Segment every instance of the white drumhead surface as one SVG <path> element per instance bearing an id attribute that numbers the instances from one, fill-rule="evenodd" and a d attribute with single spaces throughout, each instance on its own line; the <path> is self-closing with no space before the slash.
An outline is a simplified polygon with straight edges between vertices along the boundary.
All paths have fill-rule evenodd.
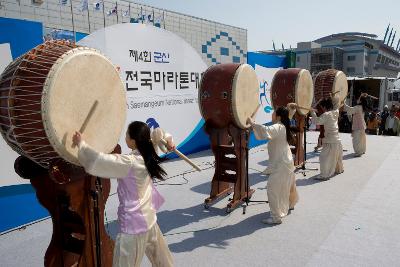
<path id="1" fill-rule="evenodd" d="M 298 73 L 295 89 L 295 100 L 297 105 L 301 107 L 307 108 L 311 108 L 312 103 L 313 99 L 314 91 L 312 76 L 308 70 L 303 69 Z M 298 112 L 302 115 L 306 115 L 308 112 L 308 110 L 302 109 L 297 109 Z"/>
<path id="2" fill-rule="evenodd" d="M 58 59 L 50 71 L 43 90 L 42 103 L 42 113 L 43 123 L 50 143 L 59 155 L 71 163 L 78 164 L 77 157 L 77 148 L 72 148 L 72 136 L 75 131 L 79 131 L 97 99 L 98 104 L 88 122 L 83 135 L 88 144 L 98 151 L 106 153 L 111 153 L 119 140 L 126 118 L 126 98 L 124 86 L 114 65 L 105 57 L 93 49 L 83 47 L 71 50 Z"/>
<path id="3" fill-rule="evenodd" d="M 247 64 L 242 64 L 237 70 L 234 77 L 232 88 L 232 105 L 233 115 L 236 123 L 239 127 L 244 129 L 249 127 L 246 122 L 249 117 L 255 112 L 259 104 L 259 88 L 258 79 L 256 74 L 254 70 L 251 66 Z"/>
<path id="4" fill-rule="evenodd" d="M 347 97 L 348 91 L 348 87 L 347 78 L 345 74 L 341 71 L 338 71 L 335 76 L 335 77 L 332 88 L 332 93 L 339 91 L 339 93 L 337 93 L 339 97 L 341 102 Z"/>

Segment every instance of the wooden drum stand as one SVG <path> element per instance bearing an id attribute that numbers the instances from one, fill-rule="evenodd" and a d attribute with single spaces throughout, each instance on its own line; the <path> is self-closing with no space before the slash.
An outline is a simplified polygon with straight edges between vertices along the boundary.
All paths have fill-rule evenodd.
<path id="1" fill-rule="evenodd" d="M 71 164 L 59 159 L 52 161 L 48 169 L 43 168 L 26 157 L 21 156 L 16 159 L 14 166 L 16 173 L 22 177 L 29 180 L 36 191 L 36 195 L 39 201 L 49 212 L 52 218 L 53 228 L 52 238 L 44 257 L 44 267 L 70 267 L 74 266 L 85 267 L 102 267 L 112 266 L 114 242 L 107 233 L 104 226 L 104 209 L 110 190 L 110 179 L 103 179 L 89 175 L 80 167 Z M 120 150 L 119 146 L 113 151 L 117 154 Z"/>
<path id="2" fill-rule="evenodd" d="M 248 168 L 247 163 L 248 155 L 249 129 L 242 129 L 232 124 L 225 128 L 216 128 L 208 125 L 206 121 L 205 130 L 210 137 L 212 150 L 215 157 L 215 172 L 212 179 L 210 196 L 205 201 L 205 208 L 208 208 L 211 203 L 222 196 L 223 196 L 232 192 L 231 184 L 234 184 L 233 189 L 234 195 L 225 209 L 228 213 L 242 203 L 250 199 L 251 196 L 254 192 L 254 190 L 249 188 L 248 177 Z"/>

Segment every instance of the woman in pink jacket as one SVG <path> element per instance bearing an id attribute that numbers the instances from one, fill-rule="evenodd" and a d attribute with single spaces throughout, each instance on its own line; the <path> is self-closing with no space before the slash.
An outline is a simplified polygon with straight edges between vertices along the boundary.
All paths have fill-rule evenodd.
<path id="1" fill-rule="evenodd" d="M 73 145 L 78 146 L 79 150 L 78 157 L 79 161 L 88 173 L 94 176 L 116 178 L 118 183 L 117 191 L 120 204 L 118 208 L 118 219 L 120 226 L 120 231 L 116 238 L 113 260 L 113 266 L 124 267 L 139 266 L 145 253 L 153 266 L 173 266 L 172 256 L 157 223 L 156 212 L 164 201 L 162 197 L 153 185 L 153 179 L 163 180 L 166 174 L 160 165 L 161 159 L 155 151 L 152 141 L 149 127 L 143 122 L 136 121 L 129 124 L 126 136 L 126 144 L 133 151 L 126 155 L 100 153 L 91 148 L 84 140 L 80 133 L 76 132 L 73 138 Z M 163 139 L 167 140 L 167 147 L 170 151 L 174 146 L 171 135 L 164 134 Z"/>

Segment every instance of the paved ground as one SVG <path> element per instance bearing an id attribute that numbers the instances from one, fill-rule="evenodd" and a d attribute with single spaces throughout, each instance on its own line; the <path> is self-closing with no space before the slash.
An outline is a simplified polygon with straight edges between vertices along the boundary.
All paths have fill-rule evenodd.
<path id="1" fill-rule="evenodd" d="M 324 182 L 320 182 L 312 179 L 319 171 L 309 171 L 305 177 L 301 174 L 296 175 L 300 200 L 292 214 L 285 218 L 283 224 L 271 227 L 261 223 L 261 219 L 268 217 L 269 208 L 267 204 L 251 203 L 244 215 L 241 207 L 228 214 L 224 213 L 228 198 L 223 199 L 206 211 L 203 207 L 203 202 L 210 190 L 210 182 L 214 169 L 209 168 L 213 161 L 210 150 L 190 156 L 204 169 L 201 173 L 195 172 L 178 175 L 191 169 L 182 160 L 165 163 L 169 176 L 176 176 L 157 186 L 167 201 L 158 214 L 160 227 L 165 235 L 175 260 L 176 266 L 370 266 L 398 266 L 400 261 L 400 209 L 396 206 L 400 201 L 400 137 L 367 136 L 367 154 L 360 158 L 354 158 L 350 134 L 341 134 L 344 150 L 344 173 Z M 44 253 L 51 236 L 51 220 L 46 220 L 21 230 L 12 232 L 0 237 L 0 266 L 42 266 Z M 255 192 L 252 200 L 266 200 L 267 196 L 265 188 L 267 177 L 259 173 L 267 166 L 267 154 L 265 145 L 251 150 L 250 161 L 250 181 Z M 115 237 L 117 227 L 115 221 L 118 202 L 116 195 L 112 195 L 107 204 L 108 231 Z M 319 167 L 318 153 L 310 152 L 307 167 Z M 309 133 L 308 140 L 313 143 L 317 137 L 316 133 Z M 142 266 L 151 266 L 146 259 Z M 310 151 L 315 144 L 307 144 Z"/>

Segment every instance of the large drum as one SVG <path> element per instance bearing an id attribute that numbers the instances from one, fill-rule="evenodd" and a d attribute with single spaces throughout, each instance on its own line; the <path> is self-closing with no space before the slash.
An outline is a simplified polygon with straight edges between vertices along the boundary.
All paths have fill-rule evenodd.
<path id="1" fill-rule="evenodd" d="M 238 127 L 243 129 L 248 128 L 247 120 L 256 111 L 259 104 L 259 86 L 257 76 L 254 70 L 250 65 L 244 64 L 237 64 L 230 63 L 226 64 L 221 64 L 212 66 L 207 69 L 202 78 L 199 93 L 199 106 L 201 113 L 207 124 L 217 128 L 223 128 L 232 123 Z"/>
<path id="2" fill-rule="evenodd" d="M 271 86 L 271 96 L 272 106 L 276 109 L 280 106 L 285 106 L 289 103 L 296 103 L 299 107 L 296 111 L 301 115 L 306 115 L 311 107 L 314 93 L 312 77 L 308 70 L 296 68 L 291 68 L 289 69 L 283 69 L 276 72 L 273 79 Z"/>
<path id="3" fill-rule="evenodd" d="M 347 97 L 348 91 L 348 87 L 346 75 L 341 71 L 333 69 L 329 69 L 324 71 L 319 72 L 315 79 L 315 93 L 314 97 L 316 103 L 321 99 L 329 96 L 334 93 L 339 97 L 340 103 Z"/>
<path id="4" fill-rule="evenodd" d="M 64 41 L 50 41 L 40 45 L 18 58 L 8 66 L 2 74 L 0 80 L 0 131 L 5 140 L 16 152 L 29 158 L 44 167 L 48 167 L 51 160 L 61 157 L 74 164 L 78 164 L 77 155 L 77 148 L 71 148 L 73 131 L 84 129 L 85 138 L 92 147 L 99 151 L 107 153 L 112 152 L 118 141 L 125 123 L 126 113 L 126 102 L 124 86 L 114 65 L 104 56 L 94 49 L 78 47 L 74 44 Z"/>

